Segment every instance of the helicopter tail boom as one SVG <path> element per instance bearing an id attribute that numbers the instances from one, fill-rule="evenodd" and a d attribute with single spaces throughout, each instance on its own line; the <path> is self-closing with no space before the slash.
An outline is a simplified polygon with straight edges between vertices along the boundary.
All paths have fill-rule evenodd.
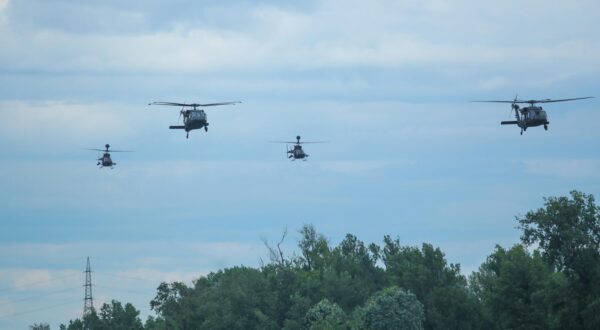
<path id="1" fill-rule="evenodd" d="M 518 125 L 518 121 L 503 121 L 502 120 L 501 125 Z"/>

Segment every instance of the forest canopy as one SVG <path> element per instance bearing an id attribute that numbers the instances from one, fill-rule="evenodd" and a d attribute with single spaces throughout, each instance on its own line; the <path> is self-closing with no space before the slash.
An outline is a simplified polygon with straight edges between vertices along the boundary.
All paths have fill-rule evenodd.
<path id="1" fill-rule="evenodd" d="M 156 316 L 148 318 L 143 325 L 134 306 L 114 301 L 80 319 L 72 320 L 61 329 L 229 329 L 543 329 L 600 329 L 600 210 L 592 196 L 573 190 L 569 196 L 544 198 L 544 206 L 516 218 L 521 233 L 521 243 L 510 247 L 497 246 L 476 271 L 467 277 L 461 273 L 459 264 L 448 263 L 442 250 L 425 242 L 419 247 L 402 245 L 398 238 L 386 235 L 381 245 L 365 243 L 350 233 L 335 247 L 313 225 L 306 225 L 299 230 L 298 254 L 287 258 L 279 246 L 267 246 L 271 256 L 270 261 L 258 268 L 239 266 L 223 269 L 198 278 L 190 287 L 182 282 L 161 283 L 150 305 Z"/>

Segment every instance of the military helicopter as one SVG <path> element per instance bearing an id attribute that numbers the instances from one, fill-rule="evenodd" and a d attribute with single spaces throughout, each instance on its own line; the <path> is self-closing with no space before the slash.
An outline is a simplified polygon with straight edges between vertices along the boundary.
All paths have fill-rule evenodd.
<path id="1" fill-rule="evenodd" d="M 99 168 L 105 167 L 109 167 L 112 169 L 118 164 L 114 162 L 113 162 L 110 155 L 110 152 L 132 152 L 134 151 L 122 150 L 110 150 L 109 152 L 110 145 L 106 144 L 104 149 L 86 149 L 89 150 L 103 152 L 103 154 L 98 160 L 97 166 L 99 166 Z"/>
<path id="2" fill-rule="evenodd" d="M 543 125 L 545 130 L 548 130 L 548 125 L 549 123 L 546 111 L 540 106 L 535 106 L 535 104 L 542 103 L 548 103 L 561 102 L 594 98 L 592 97 L 585 97 L 551 100 L 553 99 L 531 100 L 518 100 L 516 95 L 515 100 L 498 100 L 472 101 L 475 102 L 510 103 L 511 103 L 511 112 L 514 111 L 516 119 L 515 121 L 502 121 L 500 125 L 518 125 L 521 129 L 521 136 L 525 130 L 526 131 L 528 127 L 534 127 Z M 528 104 L 530 105 L 521 108 L 518 104 Z"/>
<path id="3" fill-rule="evenodd" d="M 308 160 L 306 159 L 309 155 L 305 153 L 303 149 L 302 148 L 302 144 L 315 143 L 326 143 L 326 141 L 308 141 L 302 142 L 300 141 L 301 137 L 300 136 L 296 136 L 296 142 L 290 141 L 272 141 L 275 143 L 279 143 L 294 144 L 292 149 L 290 149 L 286 144 L 286 154 L 290 154 L 287 157 L 293 161 L 297 159 L 301 159 L 304 161 Z"/>
<path id="4" fill-rule="evenodd" d="M 207 116 L 203 109 L 198 109 L 198 107 L 203 107 L 225 105 L 231 105 L 241 103 L 241 101 L 235 101 L 231 102 L 212 103 L 202 104 L 193 103 L 189 104 L 185 103 L 163 102 L 152 102 L 147 105 L 181 106 L 180 117 L 183 116 L 183 125 L 174 125 L 168 127 L 171 129 L 184 129 L 186 132 L 186 138 L 189 138 L 189 131 L 204 128 L 206 132 L 208 128 Z M 185 109 L 190 108 L 192 109 Z"/>

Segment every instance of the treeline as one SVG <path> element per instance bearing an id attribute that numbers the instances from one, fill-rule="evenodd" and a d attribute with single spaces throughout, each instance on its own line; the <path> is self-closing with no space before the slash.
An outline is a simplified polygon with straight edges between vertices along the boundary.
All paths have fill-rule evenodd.
<path id="1" fill-rule="evenodd" d="M 271 256 L 270 262 L 259 268 L 235 267 L 222 270 L 197 279 L 192 286 L 177 282 L 160 284 L 150 306 L 157 316 L 148 318 L 143 325 L 136 308 L 129 304 L 123 306 L 116 300 L 84 318 L 70 321 L 63 329 L 168 329 L 485 329 L 600 329 L 600 209 L 595 203 L 593 196 L 574 191 L 567 197 L 553 197 L 545 199 L 544 207 L 517 218 L 522 243 L 509 248 L 497 246 L 476 272 L 467 277 L 462 275 L 458 264 L 448 263 L 440 249 L 426 243 L 419 247 L 405 246 L 396 238 L 385 236 L 382 245 L 366 244 L 350 233 L 335 247 L 311 225 L 300 229 L 299 255 L 287 258 L 277 246 L 268 246 Z"/>

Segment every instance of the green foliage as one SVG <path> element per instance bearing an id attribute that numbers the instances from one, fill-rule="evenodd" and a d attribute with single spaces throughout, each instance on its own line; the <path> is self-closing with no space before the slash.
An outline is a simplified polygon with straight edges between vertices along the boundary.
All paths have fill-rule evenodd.
<path id="1" fill-rule="evenodd" d="M 61 325 L 61 328 L 65 328 L 67 330 L 81 330 L 85 329 L 98 330 L 143 330 L 144 328 L 140 319 L 139 318 L 139 311 L 134 308 L 134 306 L 129 303 L 127 303 L 124 308 L 120 302 L 114 300 L 109 304 L 102 304 L 99 316 L 95 310 L 90 313 L 85 315 L 82 320 L 79 319 L 71 320 L 67 326 Z"/>
<path id="2" fill-rule="evenodd" d="M 38 323 L 40 324 L 34 323 L 33 325 L 29 326 L 29 329 L 32 330 L 50 330 L 50 325 L 46 323 Z"/>
<path id="3" fill-rule="evenodd" d="M 404 288 L 414 293 L 424 305 L 426 314 L 425 329 L 478 329 L 482 327 L 482 315 L 481 306 L 477 304 L 475 298 L 468 289 L 466 279 L 460 273 L 460 265 L 448 264 L 442 251 L 429 244 L 423 244 L 421 248 L 402 246 L 398 239 L 393 239 L 389 236 L 385 236 L 382 252 L 382 259 L 386 268 L 386 273 L 388 284 Z"/>
<path id="4" fill-rule="evenodd" d="M 600 297 L 600 209 L 595 203 L 594 197 L 577 191 L 571 191 L 570 197 L 555 197 L 545 198 L 544 208 L 529 212 L 523 217 L 517 218 L 523 232 L 522 239 L 523 243 L 530 246 L 538 246 L 542 255 L 547 262 L 557 273 L 566 276 L 566 285 L 561 285 L 558 294 L 553 292 L 554 296 L 560 295 L 563 299 L 556 299 L 558 302 L 553 311 L 560 317 L 552 322 L 559 327 L 567 328 L 594 329 L 600 328 L 598 297 Z"/>
<path id="5" fill-rule="evenodd" d="M 371 329 L 400 329 L 412 330 L 423 329 L 422 324 L 424 320 L 424 314 L 423 305 L 419 302 L 414 294 L 395 287 L 391 287 L 375 293 L 367 302 L 362 313 L 364 318 L 363 322 L 366 328 Z"/>
<path id="6" fill-rule="evenodd" d="M 343 328 L 346 321 L 346 315 L 342 309 L 337 304 L 333 303 L 326 299 L 324 299 L 309 309 L 306 314 L 304 323 L 307 328 L 312 330 L 315 329 L 338 329 Z"/>
<path id="7" fill-rule="evenodd" d="M 523 232 L 522 239 L 525 245 L 537 244 L 548 261 L 558 270 L 564 270 L 571 276 L 580 276 L 582 281 L 588 280 L 586 266 L 593 262 L 599 263 L 600 241 L 600 209 L 595 205 L 594 196 L 575 191 L 571 191 L 571 198 L 565 197 L 555 197 L 545 198 L 545 207 L 537 210 L 528 212 L 524 217 L 517 218 Z"/>
<path id="8" fill-rule="evenodd" d="M 276 247 L 267 246 L 272 262 L 259 268 L 235 267 L 218 271 L 197 279 L 192 286 L 177 282 L 160 284 L 150 305 L 157 315 L 148 318 L 143 328 L 138 313 L 133 306 L 114 301 L 80 319 L 73 320 L 60 329 L 150 329 L 155 330 L 182 329 L 428 329 L 600 329 L 600 211 L 591 195 L 571 191 L 570 197 L 546 198 L 544 207 L 517 219 L 522 230 L 522 244 L 506 249 L 498 246 L 468 281 L 461 273 L 459 265 L 446 262 L 444 252 L 428 243 L 418 247 L 400 245 L 400 240 L 385 236 L 382 245 L 364 243 L 350 233 L 335 247 L 311 225 L 305 226 L 300 230 L 299 255 L 287 259 L 281 248 L 285 234 Z"/>
<path id="9" fill-rule="evenodd" d="M 553 287 L 550 279 L 552 272 L 542 258 L 539 253 L 529 254 L 522 245 L 516 245 L 508 251 L 498 246 L 493 254 L 489 256 L 484 264 L 480 267 L 479 271 L 471 275 L 471 284 L 494 321 L 495 326 L 501 329 L 547 329 L 551 326 L 547 317 L 549 310 L 547 291 Z"/>

